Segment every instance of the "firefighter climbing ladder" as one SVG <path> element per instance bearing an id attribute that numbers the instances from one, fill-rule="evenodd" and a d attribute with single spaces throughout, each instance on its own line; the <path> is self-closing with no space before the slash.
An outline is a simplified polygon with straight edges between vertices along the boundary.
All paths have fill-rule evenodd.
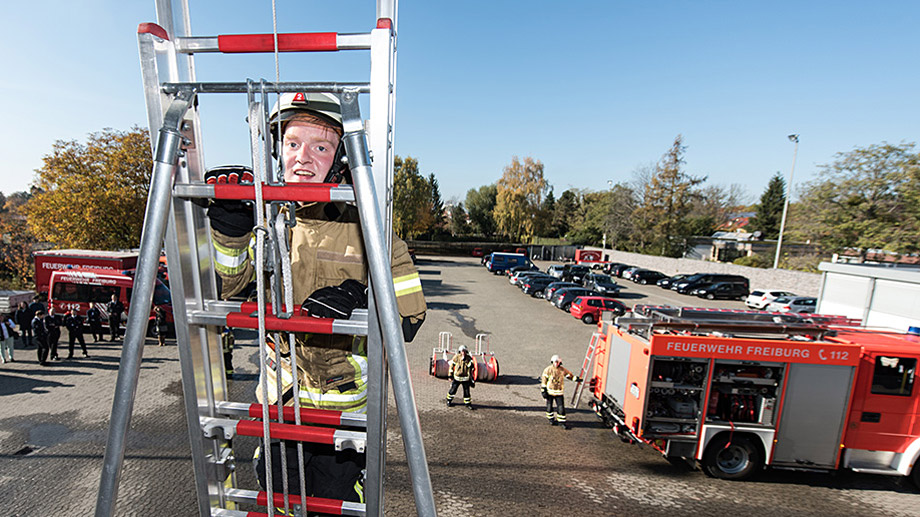
<path id="1" fill-rule="evenodd" d="M 255 516 L 267 513 L 236 511 L 238 503 L 271 507 L 284 507 L 303 515 L 310 512 L 350 515 L 382 515 L 388 372 L 391 377 L 418 515 L 436 515 L 397 309 L 389 258 L 395 101 L 396 0 L 377 2 L 377 26 L 367 34 L 309 33 L 191 37 L 188 1 L 157 0 L 157 24 L 143 24 L 137 29 L 151 136 L 154 144 L 154 165 L 135 282 L 96 507 L 96 516 L 113 516 L 160 250 L 165 240 L 199 515 Z M 367 414 L 318 410 L 295 407 L 229 401 L 218 330 L 223 326 L 259 330 L 263 371 L 267 353 L 265 333 L 286 331 L 367 336 L 369 366 Z M 290 295 L 290 265 L 284 250 L 284 218 L 278 204 L 299 201 L 355 201 L 358 207 L 368 263 L 369 295 L 367 312 L 358 310 L 349 321 L 300 317 Z M 342 107 L 345 146 L 354 186 L 280 184 L 272 167 L 268 123 L 269 96 L 284 92 L 322 92 L 337 95 Z M 271 468 L 266 468 L 266 493 L 237 486 L 236 463 L 230 441 L 236 436 L 259 436 L 267 445 L 269 438 L 334 445 L 337 450 L 349 448 L 366 454 L 364 504 L 291 495 L 285 478 L 283 493 L 272 493 Z M 296 52 L 337 51 L 342 50 L 370 50 L 370 83 L 300 82 L 197 82 L 193 53 L 275 52 Z M 201 199 L 255 200 L 257 245 L 256 262 L 272 272 L 273 303 L 265 303 L 263 275 L 257 275 L 259 302 L 219 301 L 207 221 Z M 205 94 L 247 93 L 255 185 L 206 185 L 202 180 L 206 170 L 199 113 Z M 361 120 L 358 97 L 369 93 L 370 116 L 366 124 Z M 266 239 L 273 245 L 266 260 Z M 292 373 L 296 376 L 296 353 Z"/>
<path id="2" fill-rule="evenodd" d="M 581 369 L 577 377 L 583 380 L 576 383 L 575 389 L 573 394 L 572 405 L 573 409 L 577 409 L 584 387 L 586 376 L 589 371 L 592 362 L 594 358 L 597 347 L 600 340 L 604 339 L 604 335 L 599 332 L 594 332 L 591 337 Z"/>

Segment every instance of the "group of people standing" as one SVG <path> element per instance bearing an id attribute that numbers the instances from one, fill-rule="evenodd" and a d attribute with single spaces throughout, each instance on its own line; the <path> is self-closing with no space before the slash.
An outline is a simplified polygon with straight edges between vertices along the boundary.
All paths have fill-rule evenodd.
<path id="1" fill-rule="evenodd" d="M 63 315 L 57 314 L 53 306 L 46 309 L 39 296 L 35 296 L 31 305 L 21 301 L 18 308 L 12 315 L 4 314 L 0 315 L 0 359 L 3 363 L 14 362 L 13 354 L 15 339 L 20 337 L 24 349 L 36 344 L 38 363 L 46 367 L 50 361 L 61 360 L 58 350 L 62 326 L 68 330 L 68 354 L 66 359 L 73 359 L 75 343 L 79 343 L 84 357 L 89 357 L 84 337 L 84 324 L 88 323 L 95 342 L 103 341 L 103 313 L 97 305 L 91 305 L 85 318 L 79 315 L 75 307 Z M 113 294 L 110 302 L 106 304 L 111 341 L 119 340 L 121 319 L 125 311 L 124 304 Z"/>

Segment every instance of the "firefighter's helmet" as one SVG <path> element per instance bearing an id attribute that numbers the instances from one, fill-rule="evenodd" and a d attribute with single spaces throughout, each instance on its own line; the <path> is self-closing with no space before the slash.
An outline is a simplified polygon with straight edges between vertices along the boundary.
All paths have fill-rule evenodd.
<path id="1" fill-rule="evenodd" d="M 285 123 L 290 121 L 299 115 L 311 116 L 315 122 L 321 122 L 333 129 L 341 139 L 343 135 L 343 127 L 341 111 L 341 104 L 337 96 L 329 93 L 308 92 L 282 93 L 271 111 L 269 118 L 269 128 L 272 140 L 272 154 L 277 157 L 280 151 L 280 145 Z M 345 151 L 344 143 L 340 140 L 331 168 L 323 182 L 328 183 L 339 183 L 344 178 L 347 183 L 351 183 L 350 175 L 344 161 Z"/>
<path id="2" fill-rule="evenodd" d="M 467 354 L 469 350 L 467 346 L 465 345 L 461 345 L 458 350 L 458 352 L 462 354 L 462 353 L 467 352 Z"/>
<path id="3" fill-rule="evenodd" d="M 555 364 L 556 362 L 561 363 L 562 361 L 559 355 L 553 355 L 551 358 L 551 363 Z"/>

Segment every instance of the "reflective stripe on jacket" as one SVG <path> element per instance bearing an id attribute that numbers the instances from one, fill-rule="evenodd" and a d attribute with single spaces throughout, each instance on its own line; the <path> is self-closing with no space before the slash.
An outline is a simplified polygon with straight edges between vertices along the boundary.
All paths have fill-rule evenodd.
<path id="1" fill-rule="evenodd" d="M 548 394 L 555 396 L 564 394 L 564 377 L 574 381 L 574 375 L 564 367 L 552 364 L 545 368 L 541 376 L 541 388 L 546 388 Z"/>

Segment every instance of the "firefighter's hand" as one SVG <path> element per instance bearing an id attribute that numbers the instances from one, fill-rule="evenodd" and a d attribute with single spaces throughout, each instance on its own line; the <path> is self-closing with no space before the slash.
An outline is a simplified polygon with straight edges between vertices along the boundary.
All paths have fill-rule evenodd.
<path id="1" fill-rule="evenodd" d="M 581 377 L 577 377 L 576 375 L 575 380 L 575 382 L 578 383 L 582 382 L 585 380 Z"/>
<path id="2" fill-rule="evenodd" d="M 352 280 L 347 280 L 340 285 L 320 288 L 309 296 L 302 305 L 302 310 L 312 317 L 325 318 L 348 319 L 355 308 L 367 308 L 366 287 L 359 282 Z"/>
<path id="3" fill-rule="evenodd" d="M 219 200 L 215 199 L 210 202 L 207 210 L 207 214 L 210 220 L 211 227 L 218 232 L 229 237 L 241 237 L 251 232 L 254 225 L 252 205 L 247 202 L 228 200 Z M 252 183 L 254 179 L 251 168 L 240 165 L 215 167 L 205 174 L 205 182 L 209 184 L 229 184 Z"/>
<path id="4" fill-rule="evenodd" d="M 546 388 L 545 387 L 541 387 L 541 394 L 543 398 L 548 400 L 549 396 Z"/>
<path id="5" fill-rule="evenodd" d="M 473 380 L 470 381 L 470 386 L 471 388 L 475 388 L 475 381 Z"/>

